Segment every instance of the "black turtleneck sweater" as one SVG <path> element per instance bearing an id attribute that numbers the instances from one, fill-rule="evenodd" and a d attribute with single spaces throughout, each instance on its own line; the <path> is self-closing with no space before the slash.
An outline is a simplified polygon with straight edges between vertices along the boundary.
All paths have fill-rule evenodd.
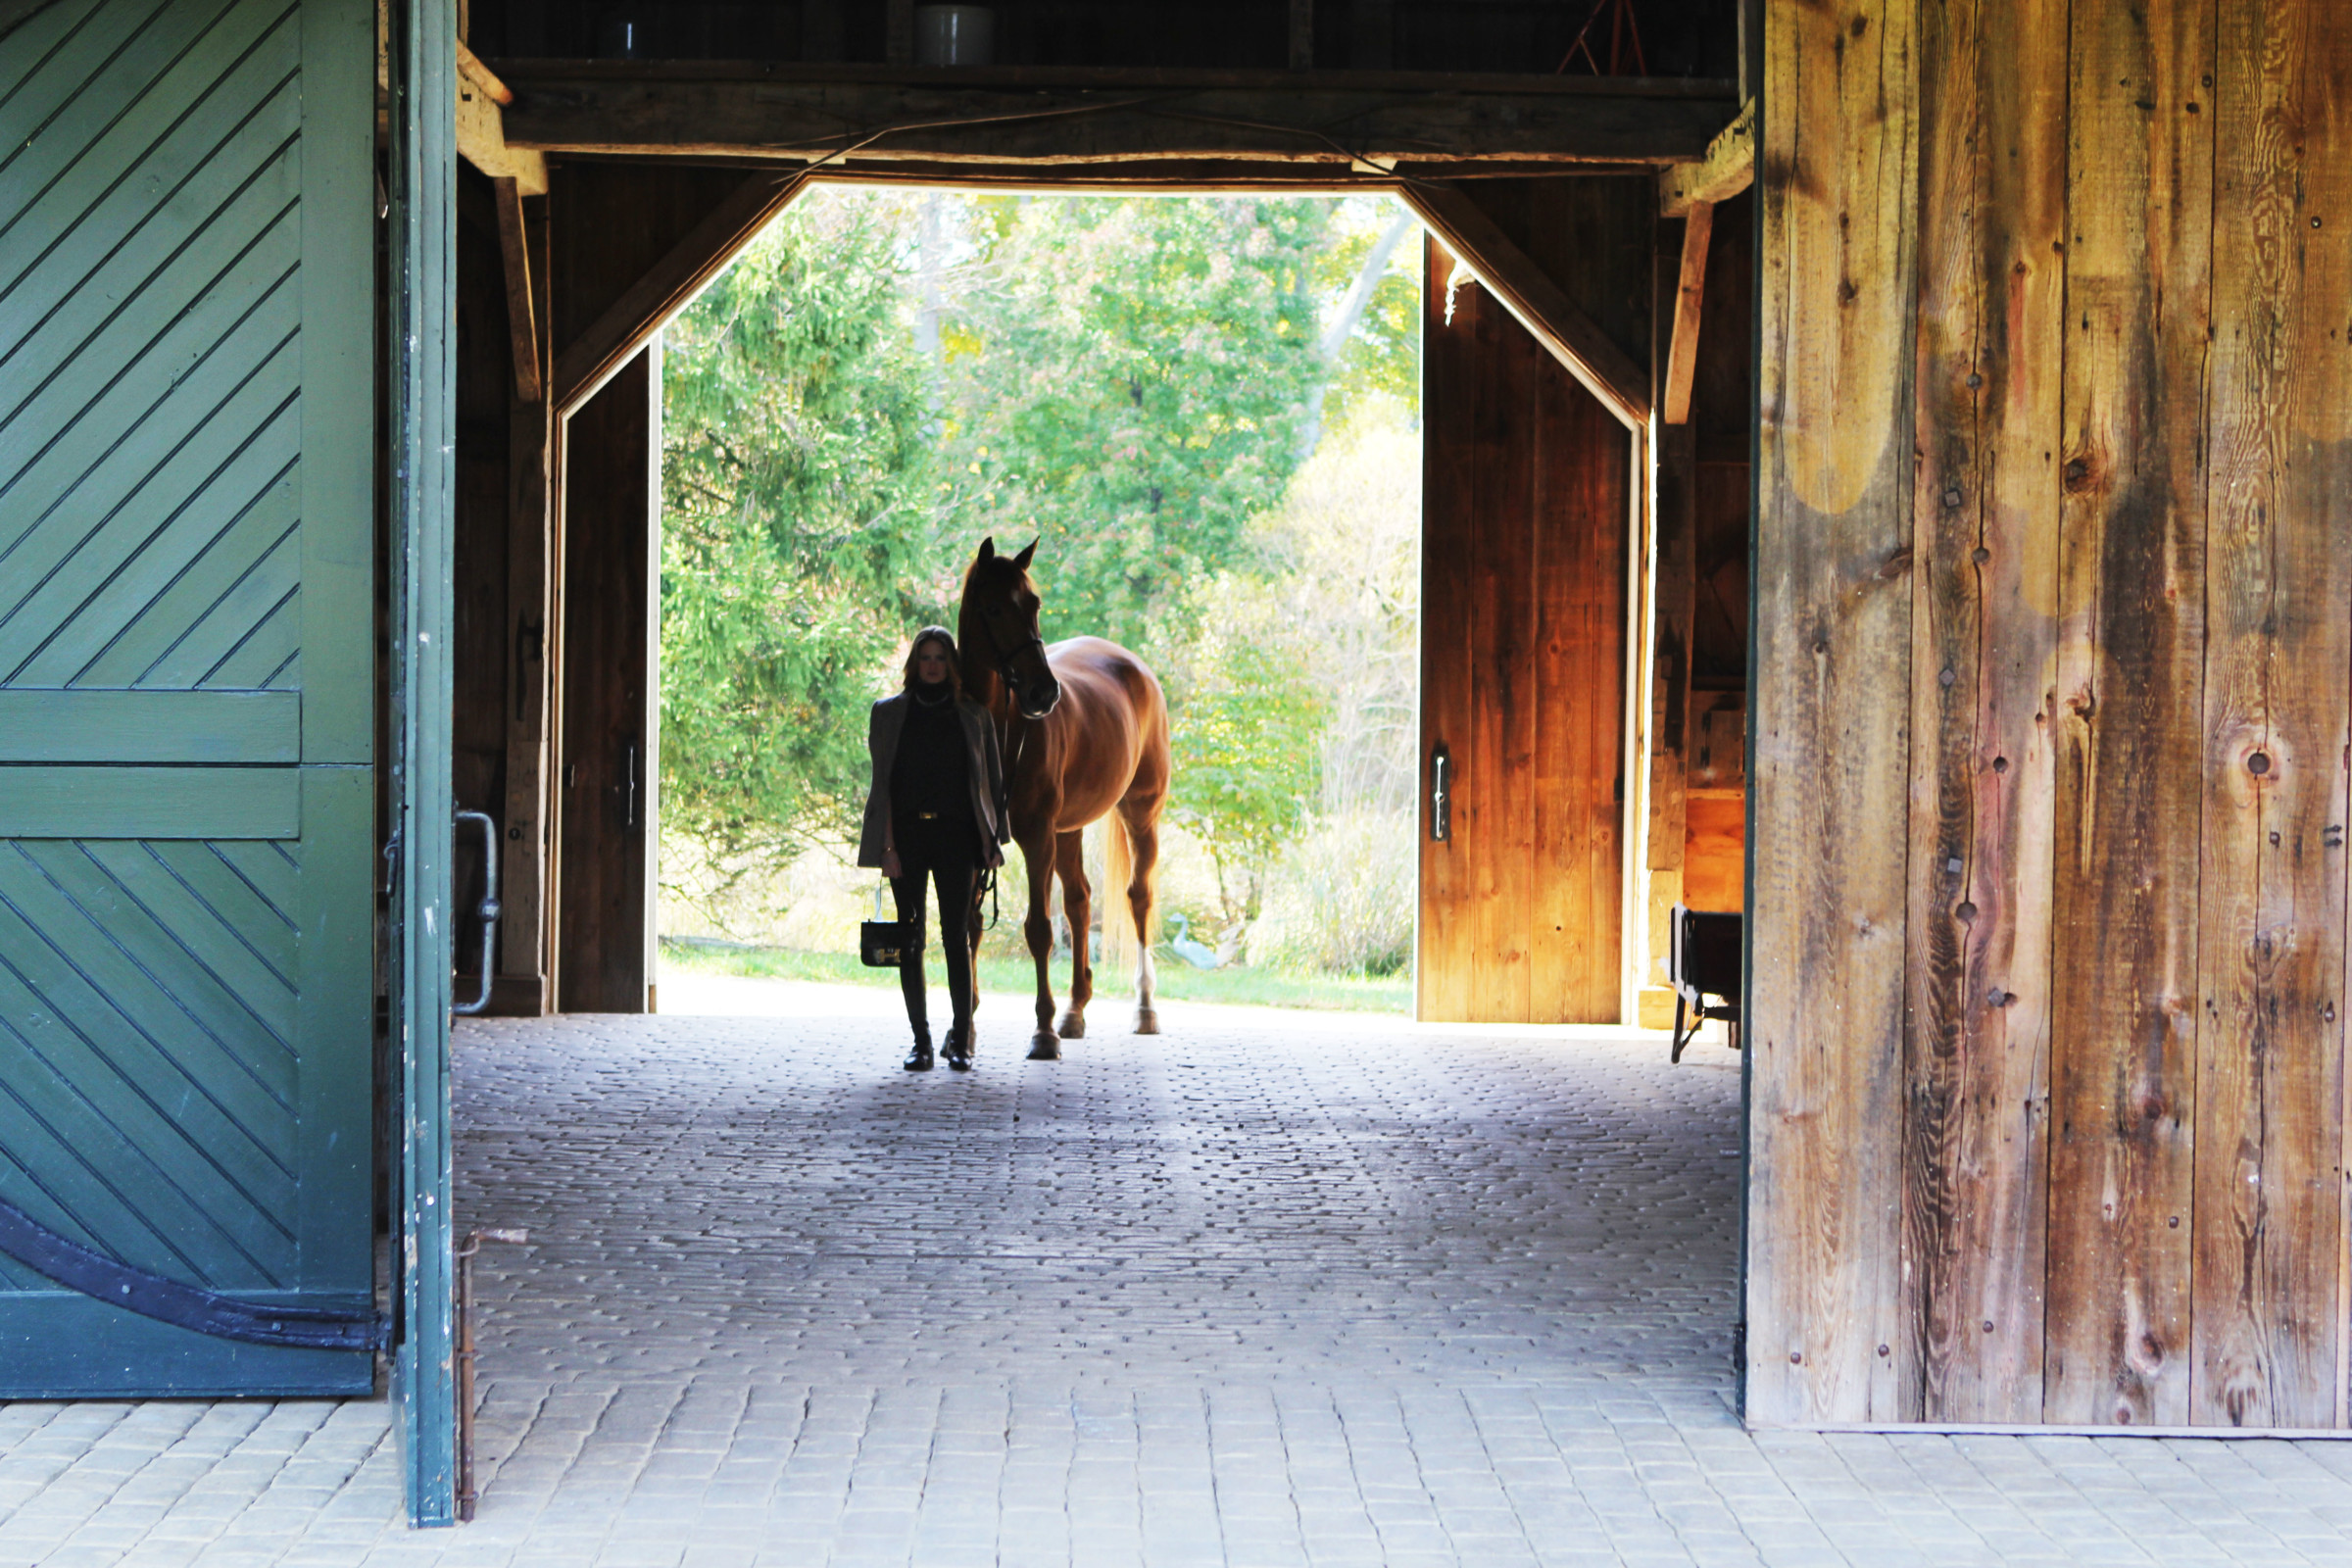
<path id="1" fill-rule="evenodd" d="M 910 689 L 906 716 L 898 742 L 890 783 L 893 810 L 904 817 L 929 811 L 947 819 L 971 821 L 968 749 L 950 687 L 944 683 L 928 690 L 919 683 Z"/>

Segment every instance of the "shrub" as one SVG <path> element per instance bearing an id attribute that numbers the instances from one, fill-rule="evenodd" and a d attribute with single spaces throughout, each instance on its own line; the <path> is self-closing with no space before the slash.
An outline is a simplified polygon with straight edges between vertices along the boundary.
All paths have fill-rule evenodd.
<path id="1" fill-rule="evenodd" d="M 1318 820 L 1289 846 L 1267 882 L 1263 912 L 1250 929 L 1246 948 L 1249 962 L 1290 971 L 1388 975 L 1404 971 L 1411 962 L 1417 893 L 1412 820 L 1380 810 L 1360 810 Z"/>

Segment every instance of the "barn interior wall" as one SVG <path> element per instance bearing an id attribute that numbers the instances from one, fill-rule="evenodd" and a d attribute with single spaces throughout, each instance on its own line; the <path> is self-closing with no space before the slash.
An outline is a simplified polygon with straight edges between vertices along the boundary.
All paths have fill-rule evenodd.
<path id="1" fill-rule="evenodd" d="M 1671 1025 L 1675 999 L 1667 984 L 1668 927 L 1674 906 L 1735 913 L 1743 907 L 1748 583 L 1752 485 L 1753 197 L 1743 192 L 1711 210 L 1687 418 L 1677 423 L 1653 418 L 1654 599 L 1647 828 L 1645 837 L 1646 923 L 1638 1021 L 1652 1028 Z M 1664 386 L 1676 318 L 1686 220 L 1660 221 L 1653 265 L 1652 380 Z"/>
<path id="2" fill-rule="evenodd" d="M 1760 165 L 1762 327 L 1751 830 L 1750 1158 L 1744 1393 L 1749 1421 L 2341 1428 L 2347 1424 L 2345 957 L 2348 697 L 2352 694 L 2352 13 L 2301 0 L 1844 0 L 1769 8 Z"/>

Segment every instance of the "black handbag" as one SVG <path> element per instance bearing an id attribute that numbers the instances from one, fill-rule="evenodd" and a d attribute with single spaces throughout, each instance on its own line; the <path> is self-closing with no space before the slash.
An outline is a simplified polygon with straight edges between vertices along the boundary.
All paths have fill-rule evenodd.
<path id="1" fill-rule="evenodd" d="M 859 957 L 866 967 L 899 968 L 908 956 L 921 953 L 922 932 L 920 922 L 888 921 L 878 918 L 860 923 Z M 882 911 L 882 887 L 878 884 L 875 893 L 875 912 L 878 917 Z"/>

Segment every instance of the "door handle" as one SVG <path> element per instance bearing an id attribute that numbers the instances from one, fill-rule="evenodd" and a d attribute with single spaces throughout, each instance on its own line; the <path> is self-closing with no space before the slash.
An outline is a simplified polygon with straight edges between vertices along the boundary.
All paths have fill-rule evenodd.
<path id="1" fill-rule="evenodd" d="M 476 1015 L 486 1009 L 492 998 L 495 940 L 500 913 L 497 824 L 486 812 L 460 809 L 455 814 L 457 825 L 476 824 L 481 831 L 485 860 L 485 892 L 474 912 L 481 923 L 481 958 L 479 995 L 470 1003 L 463 1005 L 452 1004 L 451 1012 L 458 1015 Z"/>
<path id="2" fill-rule="evenodd" d="M 1450 842 L 1450 807 L 1452 791 L 1452 764 L 1448 748 L 1443 741 L 1434 746 L 1431 756 L 1430 815 L 1429 835 L 1433 842 Z"/>

